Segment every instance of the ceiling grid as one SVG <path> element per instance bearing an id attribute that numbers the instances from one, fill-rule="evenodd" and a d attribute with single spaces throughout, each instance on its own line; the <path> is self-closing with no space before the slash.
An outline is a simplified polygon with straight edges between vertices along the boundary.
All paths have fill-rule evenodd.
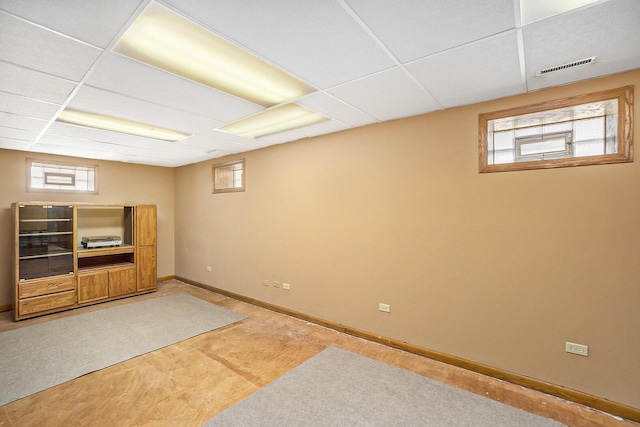
<path id="1" fill-rule="evenodd" d="M 407 2 L 384 0 L 310 0 L 257 2 L 253 0 L 115 0 L 106 2 L 31 0 L 3 0 L 0 4 L 0 148 L 173 167 L 371 124 L 533 91 L 640 68 L 640 3 L 636 0 L 584 0 L 572 9 L 559 9 L 557 0 L 462 0 Z M 294 103 L 324 115 L 327 120 L 308 126 L 254 138 L 236 136 L 219 130 L 226 125 L 275 107 L 265 107 L 115 53 L 111 50 L 140 15 L 153 3 L 161 4 L 314 88 L 313 92 L 279 104 Z M 184 140 L 169 142 L 61 123 L 55 120 L 67 108 L 107 115 L 189 134 Z M 593 63 L 536 77 L 539 70 L 593 56 L 598 57 Z"/>

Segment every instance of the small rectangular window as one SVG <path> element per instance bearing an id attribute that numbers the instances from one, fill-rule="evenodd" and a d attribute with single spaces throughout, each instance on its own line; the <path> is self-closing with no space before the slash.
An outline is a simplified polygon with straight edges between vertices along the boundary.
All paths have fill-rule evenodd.
<path id="1" fill-rule="evenodd" d="M 80 165 L 43 162 L 31 159 L 27 159 L 27 191 L 32 192 L 58 192 L 75 193 L 98 194 L 98 165 Z"/>
<path id="2" fill-rule="evenodd" d="M 213 165 L 213 193 L 235 192 L 244 191 L 245 187 L 245 180 L 244 176 L 245 166 L 245 162 L 243 158 L 242 160 L 220 164 Z"/>
<path id="3" fill-rule="evenodd" d="M 483 114 L 479 115 L 479 172 L 493 172 L 586 165 L 628 162 L 633 161 L 633 85 L 622 88 L 507 110 Z"/>

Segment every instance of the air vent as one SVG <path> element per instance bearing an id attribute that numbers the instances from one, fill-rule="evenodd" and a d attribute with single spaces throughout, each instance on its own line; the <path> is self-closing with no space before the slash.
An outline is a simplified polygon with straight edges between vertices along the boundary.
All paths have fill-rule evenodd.
<path id="1" fill-rule="evenodd" d="M 589 64 L 594 62 L 597 56 L 593 56 L 588 58 L 582 59 L 568 63 L 543 69 L 536 72 L 536 76 L 541 76 L 546 75 L 550 73 L 575 67 Z"/>

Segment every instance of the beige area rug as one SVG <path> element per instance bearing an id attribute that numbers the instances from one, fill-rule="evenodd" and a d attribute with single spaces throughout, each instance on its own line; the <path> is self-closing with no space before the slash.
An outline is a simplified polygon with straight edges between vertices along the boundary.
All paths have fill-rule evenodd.
<path id="1" fill-rule="evenodd" d="M 242 320 L 246 317 L 185 293 L 179 293 L 54 320 L 48 322 L 0 333 L 0 376 L 2 383 L 0 390 L 0 406 L 51 387 L 143 354 Z"/>
<path id="2" fill-rule="evenodd" d="M 477 395 L 345 350 L 330 347 L 207 422 L 204 427 L 225 426 L 388 426 L 463 426 L 556 427 L 564 424 L 535 415 Z"/>

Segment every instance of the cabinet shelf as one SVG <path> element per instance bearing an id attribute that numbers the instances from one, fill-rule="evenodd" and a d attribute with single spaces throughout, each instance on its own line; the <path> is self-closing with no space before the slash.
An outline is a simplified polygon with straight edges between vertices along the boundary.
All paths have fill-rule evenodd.
<path id="1" fill-rule="evenodd" d="M 20 232 L 19 235 L 20 238 L 25 237 L 34 237 L 44 236 L 65 235 L 71 235 L 74 233 L 69 231 L 65 231 L 63 232 Z"/>
<path id="2" fill-rule="evenodd" d="M 69 255 L 73 255 L 73 251 L 63 250 L 61 251 L 51 251 L 45 254 L 32 255 L 28 256 L 21 256 L 17 259 L 22 260 L 27 260 L 32 259 L 45 258 L 57 256 Z"/>
<path id="3" fill-rule="evenodd" d="M 20 219 L 19 222 L 22 223 L 28 223 L 47 222 L 69 222 L 73 221 L 69 218 L 37 218 L 35 219 Z"/>
<path id="4" fill-rule="evenodd" d="M 78 258 L 98 257 L 99 256 L 118 254 L 129 253 L 134 253 L 134 245 L 121 245 L 116 247 L 96 248 L 89 248 L 91 249 L 83 248 L 78 248 L 77 253 Z"/>

